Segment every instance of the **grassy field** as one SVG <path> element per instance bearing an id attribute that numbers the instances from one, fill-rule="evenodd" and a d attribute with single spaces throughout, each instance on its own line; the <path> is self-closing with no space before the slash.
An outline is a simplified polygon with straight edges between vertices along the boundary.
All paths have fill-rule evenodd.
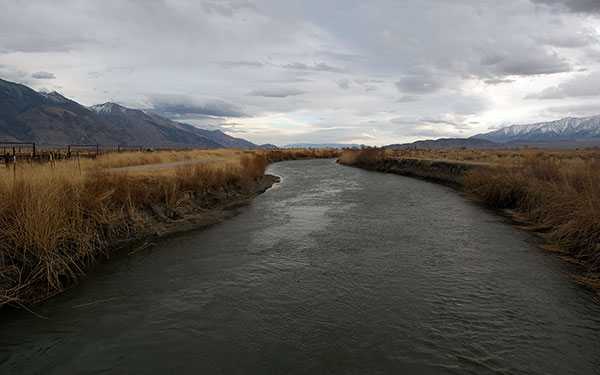
<path id="1" fill-rule="evenodd" d="M 304 158 L 335 157 L 339 153 L 334 150 L 192 150 L 145 153 L 140 152 L 107 154 L 94 159 L 72 159 L 55 163 L 11 165 L 0 170 L 0 305 L 26 306 L 58 293 L 83 275 L 87 266 L 100 257 L 105 256 L 119 244 L 148 235 L 148 225 L 160 223 L 160 217 L 177 220 L 179 206 L 193 202 L 192 209 L 210 209 L 246 192 L 262 177 L 267 166 L 271 162 Z M 137 172 L 110 171 L 111 168 L 216 158 L 224 160 L 157 170 L 147 169 Z"/>
<path id="2" fill-rule="evenodd" d="M 379 166 L 408 159 L 437 160 L 477 164 L 456 177 L 462 191 L 494 208 L 503 210 L 524 223 L 526 227 L 539 233 L 546 241 L 546 247 L 581 266 L 581 272 L 576 277 L 584 283 L 600 289 L 600 149 L 554 151 L 529 149 L 515 150 L 450 150 L 440 149 L 398 150 L 368 149 L 361 151 L 345 151 L 338 160 L 342 164 L 360 166 Z"/>

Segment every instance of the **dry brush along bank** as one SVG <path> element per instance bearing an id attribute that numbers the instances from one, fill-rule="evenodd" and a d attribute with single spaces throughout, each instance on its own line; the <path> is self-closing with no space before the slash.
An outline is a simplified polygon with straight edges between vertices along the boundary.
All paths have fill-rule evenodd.
<path id="1" fill-rule="evenodd" d="M 441 152 L 433 149 L 429 154 L 420 149 L 417 159 L 408 152 L 377 149 L 367 149 L 360 151 L 345 151 L 337 161 L 342 164 L 373 170 L 417 177 L 452 186 L 495 209 L 500 209 L 521 223 L 524 228 L 535 231 L 546 241 L 544 247 L 576 265 L 575 279 L 600 291 L 600 152 L 596 150 L 571 151 L 570 154 L 563 151 L 559 153 L 532 151 L 515 151 L 518 163 L 510 155 L 502 161 L 487 162 L 496 151 L 482 151 L 481 157 L 462 161 L 457 157 L 452 160 L 433 160 L 426 157 L 434 157 Z M 465 154 L 472 154 L 471 150 L 464 150 Z"/>
<path id="2" fill-rule="evenodd" d="M 76 160 L 30 167 L 18 170 L 0 170 L 0 306 L 27 307 L 58 293 L 84 276 L 86 267 L 98 259 L 107 258 L 111 251 L 130 243 L 178 231 L 204 227 L 234 215 L 237 207 L 246 204 L 255 196 L 263 192 L 277 181 L 276 177 L 263 174 L 270 162 L 307 158 L 339 156 L 336 150 L 237 150 L 232 158 L 219 162 L 189 165 L 165 170 L 147 170 L 143 173 L 116 172 L 105 169 L 111 166 L 149 164 L 147 156 L 135 153 L 119 156 L 119 160 L 101 158 L 82 167 Z M 153 156 L 152 161 L 192 160 L 195 156 L 170 154 Z"/>

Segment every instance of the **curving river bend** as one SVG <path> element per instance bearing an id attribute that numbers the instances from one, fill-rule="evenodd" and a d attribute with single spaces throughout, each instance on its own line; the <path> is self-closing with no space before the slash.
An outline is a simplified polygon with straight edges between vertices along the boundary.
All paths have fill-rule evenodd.
<path id="1" fill-rule="evenodd" d="M 131 257 L 123 254 L 93 270 L 85 282 L 41 305 L 37 311 L 49 319 L 43 320 L 30 315 L 3 316 L 0 325 L 0 373 L 30 374 L 158 373 L 255 374 L 330 374 L 426 373 L 600 374 L 600 309 L 590 292 L 570 281 L 567 267 L 536 247 L 530 234 L 513 229 L 504 219 L 477 206 L 447 188 L 414 179 L 341 166 L 330 159 L 276 163 L 267 172 L 281 176 L 282 182 L 254 200 L 239 216 L 211 228 L 162 239 L 156 245 Z"/>

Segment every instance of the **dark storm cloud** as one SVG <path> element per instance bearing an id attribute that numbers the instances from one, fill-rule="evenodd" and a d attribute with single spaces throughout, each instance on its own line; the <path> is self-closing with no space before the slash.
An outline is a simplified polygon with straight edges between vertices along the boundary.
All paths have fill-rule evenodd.
<path id="1" fill-rule="evenodd" d="M 55 75 L 52 73 L 43 71 L 39 71 L 32 74 L 32 78 L 39 79 L 56 79 Z"/>
<path id="2" fill-rule="evenodd" d="M 532 0 L 534 3 L 541 4 L 563 9 L 573 12 L 580 13 L 593 13 L 600 14 L 600 1 L 596 0 Z"/>
<path id="3" fill-rule="evenodd" d="M 250 117 L 240 106 L 218 98 L 194 98 L 184 95 L 155 94 L 149 96 L 150 103 L 153 105 L 155 111 L 166 116 L 180 116 L 193 115 L 222 117 Z"/>
<path id="4" fill-rule="evenodd" d="M 290 88 L 271 88 L 269 89 L 258 89 L 254 90 L 247 94 L 251 96 L 257 96 L 273 98 L 282 98 L 290 96 L 294 96 L 301 95 L 307 92 L 301 90 Z"/>

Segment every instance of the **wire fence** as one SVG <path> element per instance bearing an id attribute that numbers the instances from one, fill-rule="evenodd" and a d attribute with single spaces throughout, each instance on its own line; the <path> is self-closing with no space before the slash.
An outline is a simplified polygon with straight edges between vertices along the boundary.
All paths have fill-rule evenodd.
<path id="1" fill-rule="evenodd" d="M 36 147 L 36 142 L 4 141 L 0 141 L 0 165 L 4 165 L 7 168 L 11 166 L 22 165 L 32 165 L 36 163 L 52 163 L 57 161 L 66 160 L 73 158 L 95 158 L 103 154 L 113 153 L 117 152 L 121 153 L 126 152 L 151 152 L 155 149 L 141 146 L 120 145 L 116 148 L 108 147 L 104 147 L 99 144 L 69 144 L 63 147 L 46 147 L 42 148 Z"/>

